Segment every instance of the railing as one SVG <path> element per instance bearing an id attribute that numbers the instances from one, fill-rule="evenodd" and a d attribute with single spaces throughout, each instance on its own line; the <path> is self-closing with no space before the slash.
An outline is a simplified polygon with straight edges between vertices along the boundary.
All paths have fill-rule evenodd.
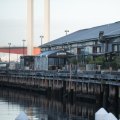
<path id="1" fill-rule="evenodd" d="M 28 77 L 41 78 L 43 79 L 44 77 L 50 79 L 56 79 L 54 78 L 61 80 L 65 80 L 67 81 L 71 79 L 71 81 L 84 82 L 82 81 L 87 82 L 102 83 L 109 84 L 114 84 L 120 86 L 120 72 L 102 72 L 102 73 L 99 71 L 84 71 L 81 73 L 74 72 L 76 71 L 70 73 L 69 71 L 59 71 L 61 72 L 55 71 L 33 71 L 23 70 L 25 71 L 21 70 L 0 70 L 0 75 L 6 75 L 15 76 Z"/>

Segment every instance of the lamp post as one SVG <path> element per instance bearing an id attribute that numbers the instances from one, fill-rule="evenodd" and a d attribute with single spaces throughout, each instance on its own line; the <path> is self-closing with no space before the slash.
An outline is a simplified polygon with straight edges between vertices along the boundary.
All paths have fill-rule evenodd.
<path id="1" fill-rule="evenodd" d="M 42 44 L 42 39 L 45 37 L 41 35 L 40 37 L 41 39 L 41 46 Z"/>
<path id="2" fill-rule="evenodd" d="M 8 43 L 9 47 L 9 67 L 10 65 L 10 49 L 11 43 Z"/>
<path id="3" fill-rule="evenodd" d="M 70 30 L 65 30 L 66 36 L 67 34 L 69 31 Z"/>
<path id="4" fill-rule="evenodd" d="M 26 40 L 22 40 L 23 42 L 23 57 L 24 55 L 24 45 Z"/>

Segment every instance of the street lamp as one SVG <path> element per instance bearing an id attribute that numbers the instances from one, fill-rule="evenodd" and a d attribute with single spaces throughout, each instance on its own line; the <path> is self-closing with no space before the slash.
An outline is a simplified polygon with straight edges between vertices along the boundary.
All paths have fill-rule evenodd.
<path id="1" fill-rule="evenodd" d="M 9 47 L 9 67 L 10 65 L 10 49 L 11 43 L 8 43 Z"/>
<path id="2" fill-rule="evenodd" d="M 65 30 L 66 36 L 67 34 L 69 31 L 70 30 Z"/>
<path id="3" fill-rule="evenodd" d="M 41 35 L 40 37 L 41 39 L 41 46 L 42 44 L 42 39 L 45 37 Z"/>
<path id="4" fill-rule="evenodd" d="M 23 57 L 24 55 L 24 45 L 26 40 L 22 40 L 23 42 Z"/>

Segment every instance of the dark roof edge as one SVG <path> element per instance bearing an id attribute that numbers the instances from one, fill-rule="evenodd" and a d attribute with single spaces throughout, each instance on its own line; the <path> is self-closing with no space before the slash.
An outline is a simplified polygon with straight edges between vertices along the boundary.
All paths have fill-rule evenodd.
<path id="1" fill-rule="evenodd" d="M 60 44 L 56 44 L 48 45 L 38 46 L 44 48 L 52 46 L 59 46 L 64 44 L 64 45 L 77 43 L 81 43 L 85 42 L 94 41 L 98 40 L 98 37 L 96 38 L 85 39 L 80 41 L 79 40 L 77 41 L 73 41 Z M 103 37 L 107 38 L 111 38 L 120 37 L 120 34 L 115 34 L 117 35 L 106 35 Z"/>

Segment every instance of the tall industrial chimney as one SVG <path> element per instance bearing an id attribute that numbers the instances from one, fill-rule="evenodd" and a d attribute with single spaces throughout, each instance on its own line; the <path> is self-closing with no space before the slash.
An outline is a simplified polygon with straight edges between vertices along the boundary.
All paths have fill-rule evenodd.
<path id="1" fill-rule="evenodd" d="M 44 43 L 45 43 L 49 42 L 50 38 L 50 0 L 44 0 Z"/>
<path id="2" fill-rule="evenodd" d="M 33 55 L 33 0 L 27 0 L 27 55 Z"/>

